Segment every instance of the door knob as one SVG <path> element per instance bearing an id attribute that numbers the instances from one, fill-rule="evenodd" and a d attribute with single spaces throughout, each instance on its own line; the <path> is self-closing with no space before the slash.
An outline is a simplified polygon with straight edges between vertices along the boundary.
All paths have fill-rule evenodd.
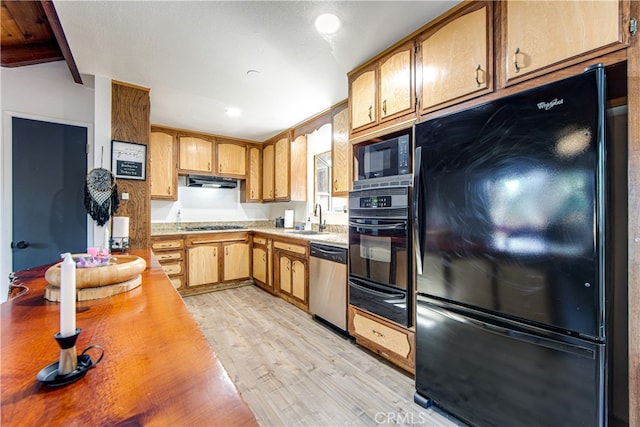
<path id="1" fill-rule="evenodd" d="M 13 241 L 11 244 L 11 248 L 24 249 L 28 247 L 29 245 L 29 243 L 25 241 L 19 241 L 14 245 Z"/>

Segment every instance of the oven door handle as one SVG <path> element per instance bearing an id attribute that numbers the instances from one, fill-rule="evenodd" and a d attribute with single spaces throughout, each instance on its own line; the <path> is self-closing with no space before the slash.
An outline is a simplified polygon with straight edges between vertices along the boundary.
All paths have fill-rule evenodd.
<path id="1" fill-rule="evenodd" d="M 403 222 L 401 223 L 386 224 L 382 225 L 378 224 L 364 224 L 350 221 L 348 226 L 353 227 L 374 230 L 389 230 L 406 229 L 406 223 Z"/>
<path id="2" fill-rule="evenodd" d="M 362 291 L 382 297 L 387 298 L 397 298 L 404 299 L 405 295 L 403 293 L 385 292 L 367 287 L 359 285 L 352 281 L 349 281 L 349 285 L 354 287 Z"/>

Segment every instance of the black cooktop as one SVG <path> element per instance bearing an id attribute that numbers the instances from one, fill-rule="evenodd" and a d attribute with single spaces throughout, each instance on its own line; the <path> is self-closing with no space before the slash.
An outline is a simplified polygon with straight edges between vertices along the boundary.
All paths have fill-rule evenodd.
<path id="1" fill-rule="evenodd" d="M 198 231 L 205 230 L 203 231 L 218 230 L 229 230 L 242 229 L 246 229 L 246 227 L 239 225 L 235 225 L 214 225 L 192 226 L 186 226 L 184 229 L 187 231 Z"/>

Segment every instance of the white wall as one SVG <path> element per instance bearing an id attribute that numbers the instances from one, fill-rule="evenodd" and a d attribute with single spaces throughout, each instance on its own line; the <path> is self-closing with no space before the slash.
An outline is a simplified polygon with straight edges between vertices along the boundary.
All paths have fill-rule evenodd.
<path id="1" fill-rule="evenodd" d="M 11 271 L 12 255 L 9 245 L 12 240 L 12 194 L 11 143 L 12 139 L 11 126 L 12 116 L 87 127 L 89 144 L 93 147 L 94 111 L 94 88 L 75 84 L 64 60 L 50 63 L 16 68 L 0 68 L 0 104 L 2 112 L 2 145 L 0 165 L 0 174 L 2 178 L 2 195 L 0 199 L 0 219 L 1 233 L 0 256 L 0 301 L 6 299 L 8 288 L 8 275 Z M 88 168 L 93 167 L 93 158 L 89 155 Z M 89 240 L 93 239 L 93 234 L 89 232 Z"/>

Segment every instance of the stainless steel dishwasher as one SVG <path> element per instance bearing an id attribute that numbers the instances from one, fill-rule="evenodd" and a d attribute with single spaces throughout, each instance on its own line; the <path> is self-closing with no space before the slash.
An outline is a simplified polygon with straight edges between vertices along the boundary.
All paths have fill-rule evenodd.
<path id="1" fill-rule="evenodd" d="M 309 309 L 315 318 L 329 324 L 343 333 L 347 334 L 347 248 L 311 242 L 310 247 L 309 288 Z"/>

